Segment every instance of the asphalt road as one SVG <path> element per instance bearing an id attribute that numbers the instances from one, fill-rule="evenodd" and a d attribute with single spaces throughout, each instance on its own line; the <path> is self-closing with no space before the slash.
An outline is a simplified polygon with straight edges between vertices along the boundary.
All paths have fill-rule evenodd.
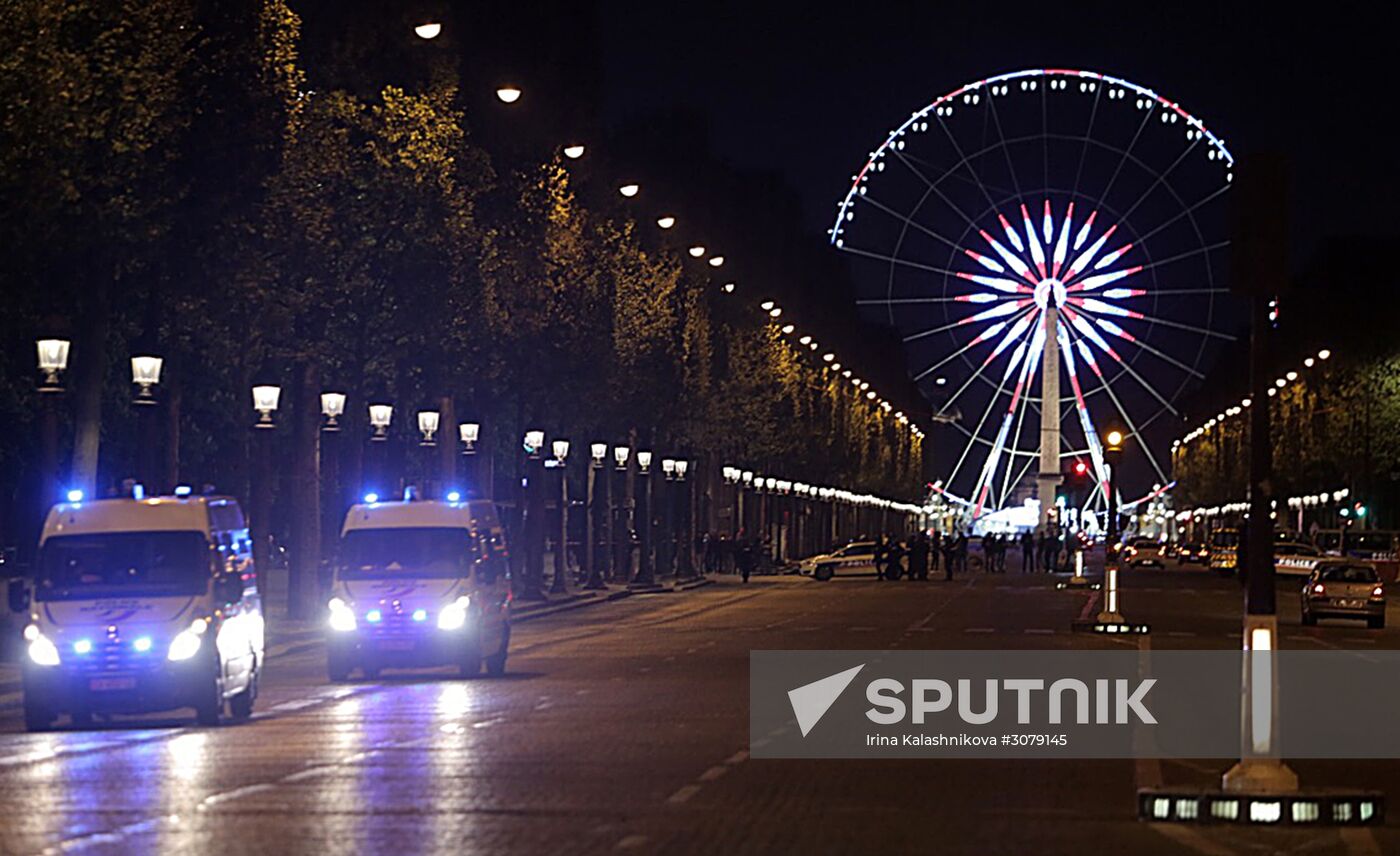
<path id="1" fill-rule="evenodd" d="M 395 853 L 734 853 L 1157 854 L 1372 854 L 1400 852 L 1400 828 L 1317 830 L 1159 826 L 1134 820 L 1135 787 L 1158 782 L 1210 784 L 1229 761 L 756 761 L 748 758 L 748 654 L 751 649 L 1067 648 L 1137 646 L 1139 641 L 1072 634 L 1069 627 L 1095 593 L 1055 591 L 1047 577 L 1011 574 L 922 583 L 761 577 L 745 587 L 728 578 L 693 592 L 633 597 L 517 625 L 509 676 L 460 681 L 445 672 L 392 675 L 378 681 L 333 685 L 325 681 L 323 649 L 316 643 L 294 646 L 270 659 L 257 715 L 250 723 L 199 729 L 187 715 L 119 721 L 94 730 L 25 735 L 13 704 L 0 710 L 0 847 L 4 852 Z M 1130 620 L 1151 622 L 1153 648 L 1225 648 L 1239 645 L 1239 585 L 1199 570 L 1126 574 L 1122 608 Z M 1367 649 L 1398 647 L 1400 632 L 1329 623 L 1306 629 L 1299 625 L 1295 582 L 1280 585 L 1281 636 L 1284 647 Z M 1400 796 L 1400 764 L 1377 761 L 1294 765 L 1307 784 L 1360 783 Z"/>

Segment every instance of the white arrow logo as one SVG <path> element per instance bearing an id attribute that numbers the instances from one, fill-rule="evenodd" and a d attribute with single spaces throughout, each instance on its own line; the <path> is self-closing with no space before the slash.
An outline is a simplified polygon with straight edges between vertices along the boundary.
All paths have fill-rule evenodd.
<path id="1" fill-rule="evenodd" d="M 863 664 L 788 691 L 789 699 L 803 737 L 808 734 L 852 681 L 858 672 L 865 668 Z"/>

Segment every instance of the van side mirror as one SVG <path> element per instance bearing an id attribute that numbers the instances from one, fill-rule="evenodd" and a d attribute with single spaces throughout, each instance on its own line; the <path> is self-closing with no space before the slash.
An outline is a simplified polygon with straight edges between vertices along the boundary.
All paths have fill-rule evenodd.
<path id="1" fill-rule="evenodd" d="M 22 578 L 9 579 L 7 593 L 9 610 L 17 614 L 27 613 L 30 605 L 30 596 L 28 582 Z"/>
<path id="2" fill-rule="evenodd" d="M 223 603 L 235 603 L 242 599 L 244 591 L 243 581 L 240 574 L 235 572 L 228 572 L 216 577 L 214 584 L 214 593 L 217 600 Z"/>

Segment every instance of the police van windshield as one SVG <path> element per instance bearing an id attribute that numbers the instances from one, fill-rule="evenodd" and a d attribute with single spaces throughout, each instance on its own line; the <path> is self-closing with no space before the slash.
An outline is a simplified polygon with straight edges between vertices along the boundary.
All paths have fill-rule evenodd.
<path id="1" fill-rule="evenodd" d="M 203 533 L 196 531 L 155 531 L 98 533 L 50 537 L 44 543 L 39 558 L 36 576 L 36 599 L 41 600 L 86 599 L 108 597 L 190 595 L 204 592 L 212 575 L 208 543 Z"/>
<path id="2" fill-rule="evenodd" d="M 434 527 L 405 527 L 396 528 L 356 529 L 345 534 L 342 543 L 342 577 L 349 579 L 377 579 L 401 577 L 430 578 L 455 578 L 467 576 L 470 572 L 477 552 L 476 540 L 470 531 L 462 528 Z"/>

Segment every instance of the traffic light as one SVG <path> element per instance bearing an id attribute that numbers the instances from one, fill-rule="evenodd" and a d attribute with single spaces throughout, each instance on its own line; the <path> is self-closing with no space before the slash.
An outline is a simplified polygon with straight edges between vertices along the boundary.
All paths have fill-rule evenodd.
<path id="1" fill-rule="evenodd" d="M 1083 460 L 1077 460 L 1073 467 L 1073 472 L 1076 477 L 1083 478 L 1087 476 L 1088 472 L 1088 466 Z"/>

